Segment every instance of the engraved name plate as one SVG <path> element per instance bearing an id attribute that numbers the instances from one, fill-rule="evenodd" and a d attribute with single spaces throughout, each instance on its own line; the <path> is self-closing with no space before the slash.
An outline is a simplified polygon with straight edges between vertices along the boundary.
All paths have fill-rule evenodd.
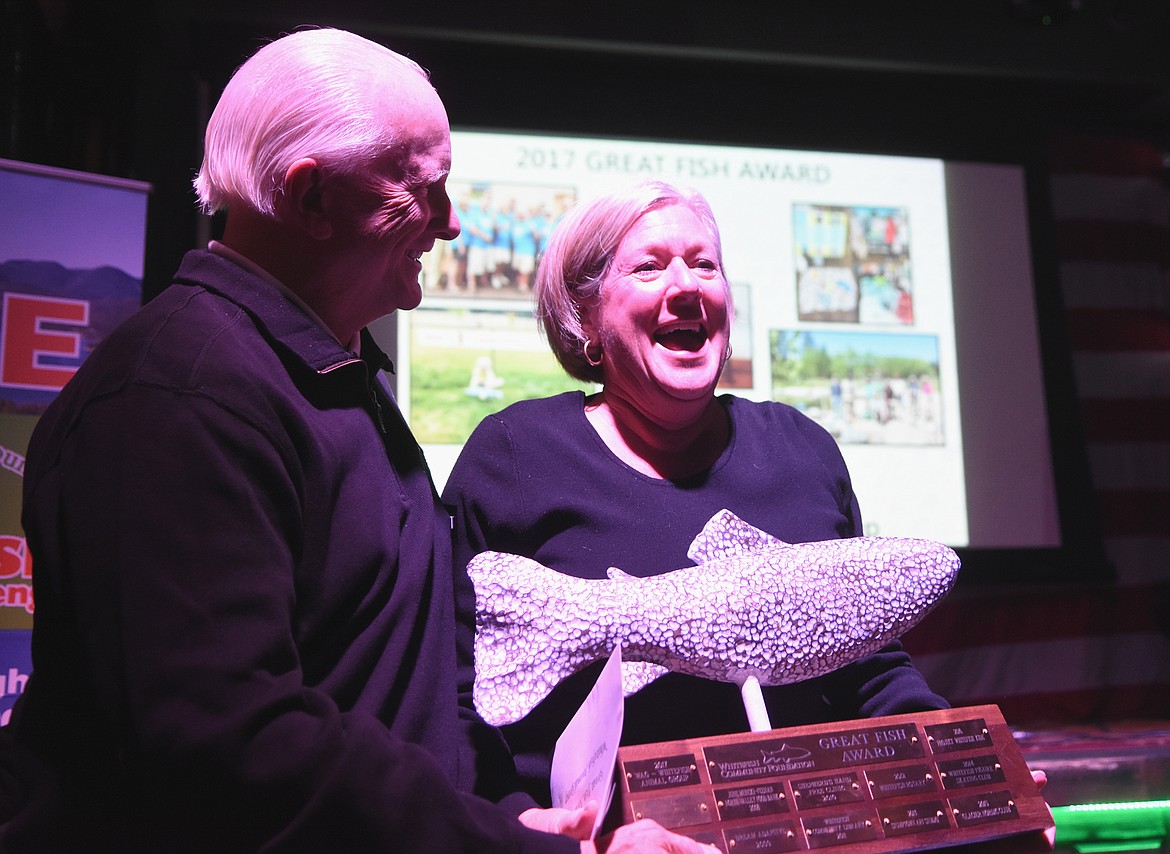
<path id="1" fill-rule="evenodd" d="M 1053 827 L 1050 813 L 998 707 L 989 705 L 626 747 L 618 752 L 618 782 L 621 788 L 621 818 L 626 822 L 649 816 L 677 832 L 714 845 L 724 853 L 804 851 L 850 845 L 849 854 L 881 854 L 958 847 L 973 852 L 984 843 L 997 848 L 987 854 L 1004 854 L 1014 848 L 1035 853 L 1049 848 L 1042 834 Z"/>
<path id="2" fill-rule="evenodd" d="M 942 783 L 946 789 L 952 789 L 986 785 L 1005 781 L 1003 770 L 997 754 L 986 754 L 968 758 L 951 760 L 941 760 L 937 763 Z"/>
<path id="3" fill-rule="evenodd" d="M 831 730 L 818 735 L 771 738 L 755 741 L 712 745 L 703 751 L 713 782 L 733 782 L 813 771 L 830 770 L 862 764 L 919 758 L 925 755 L 916 725 L 908 723 L 888 726 Z"/>
<path id="4" fill-rule="evenodd" d="M 702 790 L 697 790 L 686 793 L 661 795 L 640 800 L 633 817 L 636 821 L 645 818 L 653 819 L 666 828 L 672 828 L 708 824 L 714 820 L 715 814 L 709 793 Z"/>
<path id="5" fill-rule="evenodd" d="M 810 848 L 819 848 L 827 846 L 861 842 L 876 839 L 880 831 L 874 810 L 866 808 L 854 808 L 810 817 L 802 819 L 806 838 Z"/>
<path id="6" fill-rule="evenodd" d="M 929 764 L 916 764 L 905 766 L 870 768 L 866 770 L 866 775 L 871 792 L 875 798 L 886 798 L 937 791 L 937 781 L 933 766 Z"/>
<path id="7" fill-rule="evenodd" d="M 942 800 L 938 800 L 890 806 L 878 806 L 879 813 L 884 833 L 888 836 L 902 836 L 930 831 L 947 830 L 951 826 L 947 818 L 946 806 Z"/>
<path id="8" fill-rule="evenodd" d="M 939 753 L 990 747 L 992 743 L 990 732 L 985 721 L 980 718 L 924 727 L 927 736 L 927 740 L 932 752 Z"/>
<path id="9" fill-rule="evenodd" d="M 990 822 L 1007 821 L 1018 817 L 1014 801 L 1009 791 L 997 791 L 996 792 L 958 797 L 952 797 L 950 801 L 956 822 L 961 827 L 969 827 Z"/>
<path id="10" fill-rule="evenodd" d="M 853 803 L 863 800 L 865 796 L 862 790 L 857 774 L 851 772 L 825 777 L 810 778 L 792 782 L 796 806 L 801 809 L 806 809 L 841 803 Z"/>
<path id="11" fill-rule="evenodd" d="M 719 783 L 748 781 L 753 779 L 779 776 L 818 769 L 817 756 L 811 748 L 816 740 L 797 736 L 790 739 L 774 739 L 755 742 L 722 744 L 709 747 L 703 751 L 712 781 Z"/>
<path id="12" fill-rule="evenodd" d="M 788 852 L 803 849 L 795 822 L 789 820 L 756 825 L 724 831 L 725 850 L 741 854 L 745 852 Z"/>
<path id="13" fill-rule="evenodd" d="M 691 753 L 687 753 L 627 763 L 625 769 L 628 790 L 632 792 L 670 788 L 695 784 L 699 782 L 696 756 Z"/>
<path id="14" fill-rule="evenodd" d="M 721 820 L 726 821 L 788 812 L 787 796 L 781 783 L 767 783 L 744 787 L 715 789 L 716 806 Z"/>

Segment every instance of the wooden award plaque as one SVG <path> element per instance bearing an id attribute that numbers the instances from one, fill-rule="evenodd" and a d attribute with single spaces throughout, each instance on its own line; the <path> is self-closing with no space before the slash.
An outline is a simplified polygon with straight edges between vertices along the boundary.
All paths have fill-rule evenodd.
<path id="1" fill-rule="evenodd" d="M 1049 850 L 1043 834 L 1054 826 L 1052 816 L 997 706 L 989 705 L 619 748 L 617 766 L 624 823 L 649 817 L 675 832 L 718 847 L 727 854 L 747 852 L 785 852 L 858 845 L 867 854 L 972 845 L 1016 852 Z"/>

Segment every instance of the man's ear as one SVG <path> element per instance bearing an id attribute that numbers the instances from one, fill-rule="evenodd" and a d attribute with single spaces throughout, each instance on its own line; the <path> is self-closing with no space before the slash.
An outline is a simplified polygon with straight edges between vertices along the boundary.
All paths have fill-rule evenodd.
<path id="1" fill-rule="evenodd" d="M 332 235 L 333 229 L 325 198 L 324 174 L 314 158 L 302 158 L 291 165 L 286 172 L 283 184 L 283 192 L 278 198 L 278 213 L 282 221 L 291 226 L 298 226 L 309 236 L 316 239 L 327 239 Z"/>

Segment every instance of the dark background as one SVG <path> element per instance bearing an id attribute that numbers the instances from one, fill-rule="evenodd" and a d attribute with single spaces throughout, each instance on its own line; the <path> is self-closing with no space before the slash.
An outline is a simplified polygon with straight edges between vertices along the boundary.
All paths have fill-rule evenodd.
<path id="1" fill-rule="evenodd" d="M 1020 163 L 1028 167 L 1038 303 L 1064 537 L 1069 548 L 1059 555 L 980 554 L 967 561 L 969 577 L 1098 577 L 1105 573 L 1076 405 L 1049 226 L 1046 163 L 1054 139 L 1077 133 L 1116 135 L 1170 149 L 1170 2 L 1166 0 L 527 0 L 414 4 L 357 0 L 250 2 L 244 0 L 4 0 L 0 27 L 0 157 L 146 181 L 152 186 L 144 290 L 148 298 L 164 287 L 184 252 L 214 235 L 219 224 L 197 215 L 190 183 L 200 162 L 202 125 L 231 71 L 264 42 L 301 25 L 341 26 L 383 42 L 427 67 L 456 127 L 534 130 L 773 147 L 920 155 Z"/>
<path id="2" fill-rule="evenodd" d="M 1164 152 L 1170 151 L 1170 0 L 521 0 L 411 4 L 369 0 L 0 0 L 0 157 L 144 181 L 151 185 L 144 292 L 148 298 L 165 286 L 184 252 L 216 234 L 216 223 L 198 215 L 190 183 L 200 163 L 202 126 L 230 72 L 263 43 L 301 25 L 341 26 L 385 43 L 428 67 L 456 128 L 530 130 L 769 147 L 917 155 L 1023 164 L 1028 178 L 1037 308 L 1064 548 L 1059 550 L 964 553 L 960 588 L 906 639 L 932 685 L 960 705 L 995 701 L 1013 723 L 1101 722 L 1134 718 L 1170 720 L 1170 673 L 1165 662 L 1170 628 L 1170 485 L 1165 455 L 1170 428 L 1163 357 L 1170 343 L 1170 292 L 1160 291 L 1118 326 L 1111 311 L 1063 304 L 1061 264 L 1098 261 L 1134 266 L 1170 284 L 1170 222 L 1156 208 L 1170 197 Z M 1142 170 L 1143 188 L 1124 198 L 1138 216 L 1069 223 L 1053 218 L 1049 182 L 1079 169 L 1078 138 L 1121 140 L 1093 165 L 1097 174 L 1110 174 L 1113 160 L 1153 152 L 1154 167 Z M 1150 393 L 1125 399 L 1078 397 L 1073 362 L 1079 355 L 1098 371 L 1138 375 Z M 1109 211 L 1113 197 L 1077 199 L 1078 209 Z M 1122 473 L 1092 485 L 1089 454 L 1097 468 Z M 1105 271 L 1092 284 L 1104 295 L 1119 284 Z M 1116 176 L 1134 176 L 1134 162 L 1119 162 Z"/>
<path id="3" fill-rule="evenodd" d="M 1054 135 L 1084 130 L 1136 135 L 1162 146 L 1170 140 L 1170 4 L 1164 0 L 568 0 L 420 3 L 355 0 L 252 2 L 241 0 L 4 0 L 0 29 L 0 157 L 142 180 L 153 184 L 146 280 L 148 296 L 165 282 L 184 251 L 204 238 L 188 184 L 199 164 L 202 122 L 232 70 L 264 41 L 305 24 L 341 26 L 383 42 L 427 66 L 456 127 L 546 130 L 749 145 L 930 155 L 1036 164 Z"/>

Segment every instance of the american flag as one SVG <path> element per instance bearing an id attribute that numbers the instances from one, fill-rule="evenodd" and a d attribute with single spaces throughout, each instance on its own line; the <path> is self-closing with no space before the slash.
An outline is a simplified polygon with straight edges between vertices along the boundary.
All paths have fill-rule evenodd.
<path id="1" fill-rule="evenodd" d="M 933 687 L 956 705 L 997 703 L 1012 726 L 1061 725 L 1170 718 L 1170 185 L 1170 172 L 1161 150 L 1141 141 L 1077 136 L 1058 140 L 1051 150 L 1050 185 L 1059 278 L 1081 423 L 1068 426 L 1083 436 L 1106 556 L 1116 576 L 1112 582 L 961 587 L 903 641 Z"/>

